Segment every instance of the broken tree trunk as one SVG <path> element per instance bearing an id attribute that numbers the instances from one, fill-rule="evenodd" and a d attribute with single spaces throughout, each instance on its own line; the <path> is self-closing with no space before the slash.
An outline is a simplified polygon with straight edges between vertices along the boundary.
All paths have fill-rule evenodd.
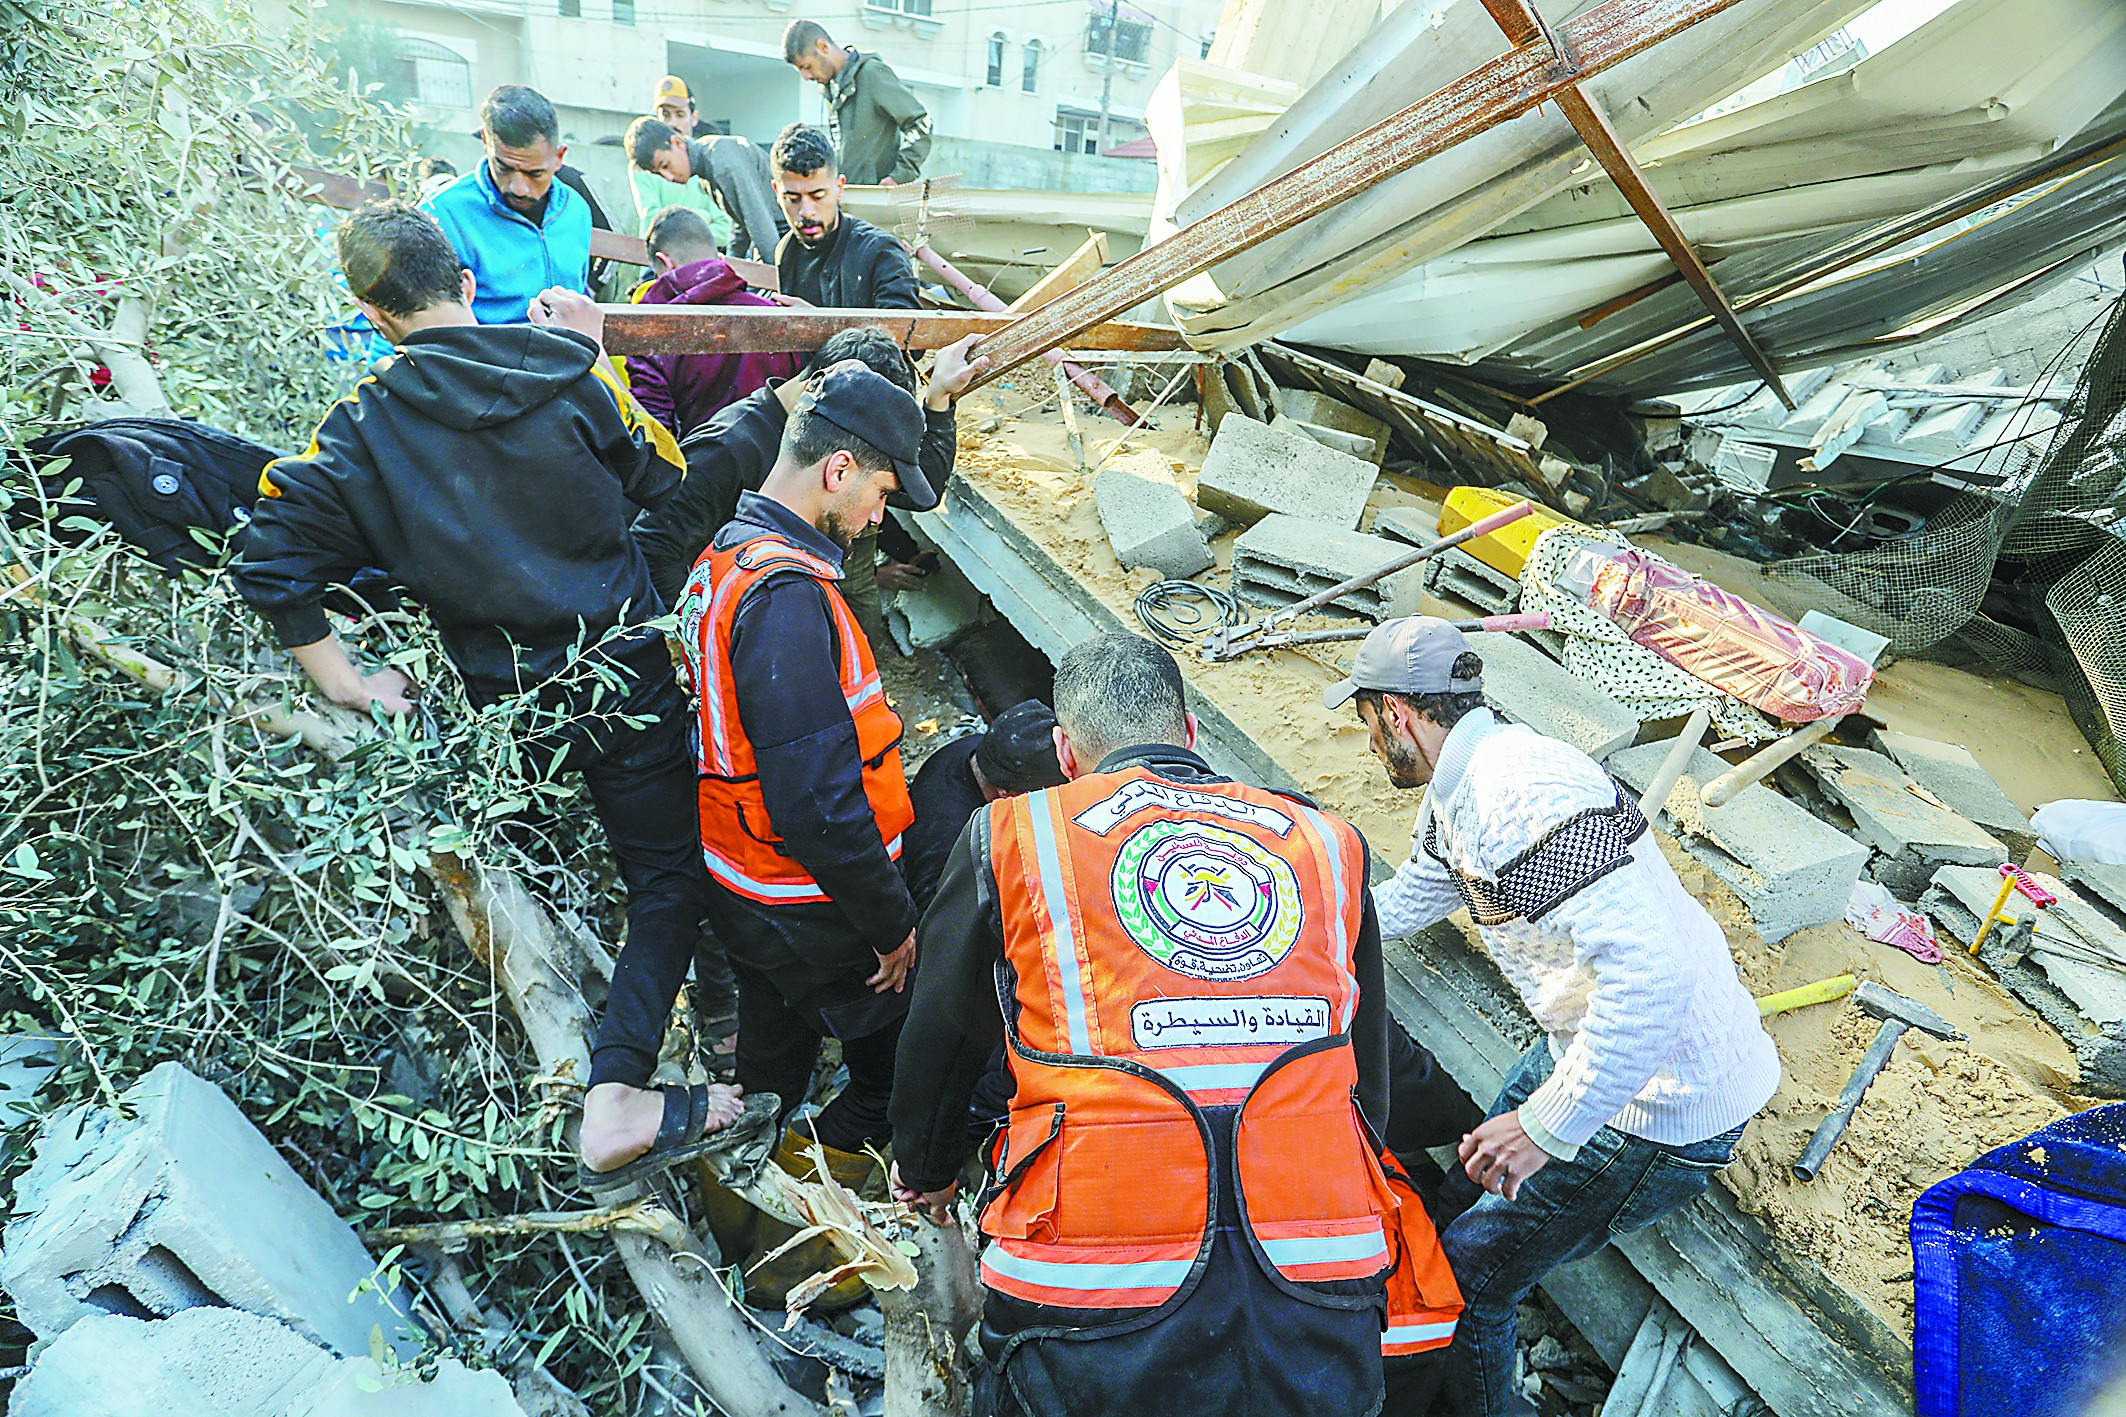
<path id="1" fill-rule="evenodd" d="M 911 1290 L 877 1292 L 885 1322 L 886 1384 L 885 1417 L 956 1417 L 969 1409 L 967 1337 L 979 1314 L 978 1275 L 974 1256 L 956 1218 L 946 1226 L 919 1220 L 913 1238 L 919 1283 Z"/>

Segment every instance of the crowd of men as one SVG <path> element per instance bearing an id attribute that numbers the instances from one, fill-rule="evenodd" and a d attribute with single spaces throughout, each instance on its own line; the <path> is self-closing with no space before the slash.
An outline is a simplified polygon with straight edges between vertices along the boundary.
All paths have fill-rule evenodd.
<path id="1" fill-rule="evenodd" d="M 633 1186 L 711 1147 L 753 1096 L 776 1098 L 779 1163 L 951 1219 L 962 1180 L 981 1187 L 980 1412 L 1044 1416 L 1532 1412 L 1515 1383 L 1516 1306 L 1546 1272 L 1698 1196 L 1777 1085 L 1778 1061 L 1714 922 L 1677 880 L 1631 796 L 1580 750 L 1496 719 L 1484 703 L 1481 656 L 1454 626 L 1418 616 L 1377 626 L 1325 707 L 1355 713 L 1392 784 L 1421 792 L 1409 858 L 1377 887 L 1359 831 L 1301 797 L 1235 780 L 1201 754 L 1181 667 L 1151 639 L 1101 634 L 1062 657 L 1050 704 L 1023 701 L 905 776 L 901 721 L 882 683 L 875 538 L 889 508 L 935 508 L 954 470 L 954 401 L 984 366 L 967 342 L 938 352 L 924 377 L 881 329 L 850 328 L 813 352 L 608 358 L 585 277 L 590 210 L 566 184 L 553 108 L 529 88 L 505 87 L 482 108 L 485 160 L 411 204 L 385 201 L 352 213 L 336 236 L 349 291 L 395 353 L 326 415 L 306 451 L 268 466 L 235 580 L 327 699 L 404 714 L 421 692 L 398 668 L 359 668 L 326 619 L 327 594 L 378 571 L 427 610 L 474 706 L 505 705 L 534 773 L 581 776 L 627 893 L 627 922 L 583 1097 L 578 1184 L 595 1195 Z M 692 98 L 672 79 L 627 140 L 638 167 L 705 186 L 756 255 L 772 246 L 782 294 L 834 306 L 915 304 L 908 257 L 889 236 L 839 212 L 843 178 L 912 175 L 928 134 L 885 68 L 799 21 L 785 49 L 834 98 L 841 138 L 794 126 L 769 148 L 691 137 Z M 1466 910 L 1543 1032 L 1482 1116 L 1392 1020 L 1381 942 Z M 669 206 L 649 226 L 649 301 L 756 304 L 700 209 Z M 704 1052 L 694 1083 L 657 1081 L 666 1026 L 690 969 Z M 733 1256 L 763 1285 L 788 1237 L 748 1212 Z M 822 1106 L 807 1101 L 828 1038 L 844 1073 Z M 788 1281 L 816 1267 L 802 1245 L 780 1256 Z"/>

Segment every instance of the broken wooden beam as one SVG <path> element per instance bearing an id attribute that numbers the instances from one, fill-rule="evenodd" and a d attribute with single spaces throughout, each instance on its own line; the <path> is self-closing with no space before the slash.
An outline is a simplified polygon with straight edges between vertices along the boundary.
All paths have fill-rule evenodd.
<path id="1" fill-rule="evenodd" d="M 1698 22 L 1730 8 L 1738 0 L 1608 0 L 1558 28 L 1559 42 L 1521 44 L 1352 138 L 1118 264 L 1085 285 L 1053 301 L 977 347 L 992 363 L 975 383 L 986 382 L 1207 269 L 1239 250 L 1278 234 L 1477 134 L 1524 113 Z"/>
<path id="2" fill-rule="evenodd" d="M 1090 399 L 1118 421 L 1129 427 L 1136 427 L 1141 420 L 1134 409 L 1097 374 L 1063 357 L 1060 351 L 1050 351 L 1044 356 Z M 979 309 L 994 313 L 1009 313 L 1009 306 L 985 286 L 965 274 L 926 244 L 918 244 L 912 253 Z M 1104 236 L 1095 238 L 1104 246 Z"/>
<path id="3" fill-rule="evenodd" d="M 973 333 L 993 337 L 1021 322 L 1022 317 L 981 312 L 784 307 L 606 305 L 604 344 L 612 354 L 657 354 L 810 351 L 843 329 L 858 326 L 883 327 L 905 350 L 937 350 Z M 1180 332 L 1170 327 L 1112 320 L 1071 331 L 1070 348 L 1093 350 L 1177 350 L 1185 348 Z"/>
<path id="4" fill-rule="evenodd" d="M 1676 268 L 1746 360 L 1789 411 L 1797 407 L 1769 358 L 1745 326 L 1670 212 L 1648 183 L 1599 104 L 1575 84 L 1556 94 L 1559 108 Z M 1555 45 L 1556 41 L 1531 0 L 1484 0 L 1485 7 L 1514 45 Z"/>
<path id="5" fill-rule="evenodd" d="M 1105 232 L 1093 231 L 1082 245 L 1006 307 L 1013 313 L 1022 313 L 1037 309 L 1059 296 L 1083 285 L 1105 266 L 1107 259 L 1107 236 Z"/>

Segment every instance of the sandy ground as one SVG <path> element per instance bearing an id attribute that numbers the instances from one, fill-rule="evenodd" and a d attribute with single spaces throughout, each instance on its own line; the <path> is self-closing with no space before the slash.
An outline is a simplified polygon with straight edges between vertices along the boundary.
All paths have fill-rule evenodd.
<path id="1" fill-rule="evenodd" d="M 1722 1177 L 1745 1209 L 1766 1217 L 1785 1243 L 1818 1262 L 1901 1334 L 1911 1332 L 1911 1260 L 1906 1232 L 1911 1204 L 1921 1188 L 2088 1101 L 2074 1095 L 2075 1063 L 2062 1040 L 1959 954 L 1933 968 L 1834 923 L 1764 946 L 1735 896 L 1671 842 L 1663 842 L 1685 882 L 1724 926 L 1745 983 L 1759 995 L 1851 970 L 1934 1007 L 1970 1036 L 1967 1042 L 1942 1042 L 1909 1033 L 1815 1183 L 1795 1181 L 1789 1168 L 1872 1038 L 1875 1024 L 1844 1004 L 1813 1007 L 1771 1021 L 1787 1074 L 1779 1093 L 1747 1132 L 1737 1163 Z M 1340 645 L 1259 655 L 1221 666 L 1184 658 L 1191 685 L 1270 752 L 1307 791 L 1361 828 L 1378 856 L 1396 861 L 1406 853 L 1416 799 L 1389 787 L 1353 714 L 1323 710 L 1319 697 L 1352 650 Z M 1867 709 L 1898 727 L 1966 743 L 2025 807 L 2060 795 L 2112 796 L 2056 696 L 1931 664 L 1908 661 L 1885 673 Z M 984 417 L 1024 404 L 1006 392 L 1000 406 L 963 412 L 960 468 L 1126 622 L 1148 572 L 1126 573 L 1115 561 L 1054 415 Z M 1187 489 L 1206 446 L 1182 410 L 1162 430 L 1131 435 L 1126 453 L 1139 472 L 1163 466 Z M 1088 455 L 1096 461 L 1120 429 L 1088 423 Z M 1723 583 L 1751 595 L 1756 578 L 1720 569 Z M 1426 489 L 1404 487 L 1377 493 L 1376 503 L 1420 497 Z M 1221 570 L 1230 563 L 1229 536 L 1217 548 Z"/>

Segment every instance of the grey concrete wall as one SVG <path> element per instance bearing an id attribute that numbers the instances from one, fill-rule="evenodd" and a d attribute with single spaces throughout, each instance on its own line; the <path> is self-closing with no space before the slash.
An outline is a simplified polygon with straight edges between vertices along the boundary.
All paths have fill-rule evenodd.
<path id="1" fill-rule="evenodd" d="M 959 174 L 965 188 L 982 189 L 1041 190 L 1076 192 L 1151 192 L 1157 184 L 1156 166 L 1149 161 L 1064 153 L 1047 149 L 942 136 L 936 137 L 924 170 L 930 175 Z"/>

